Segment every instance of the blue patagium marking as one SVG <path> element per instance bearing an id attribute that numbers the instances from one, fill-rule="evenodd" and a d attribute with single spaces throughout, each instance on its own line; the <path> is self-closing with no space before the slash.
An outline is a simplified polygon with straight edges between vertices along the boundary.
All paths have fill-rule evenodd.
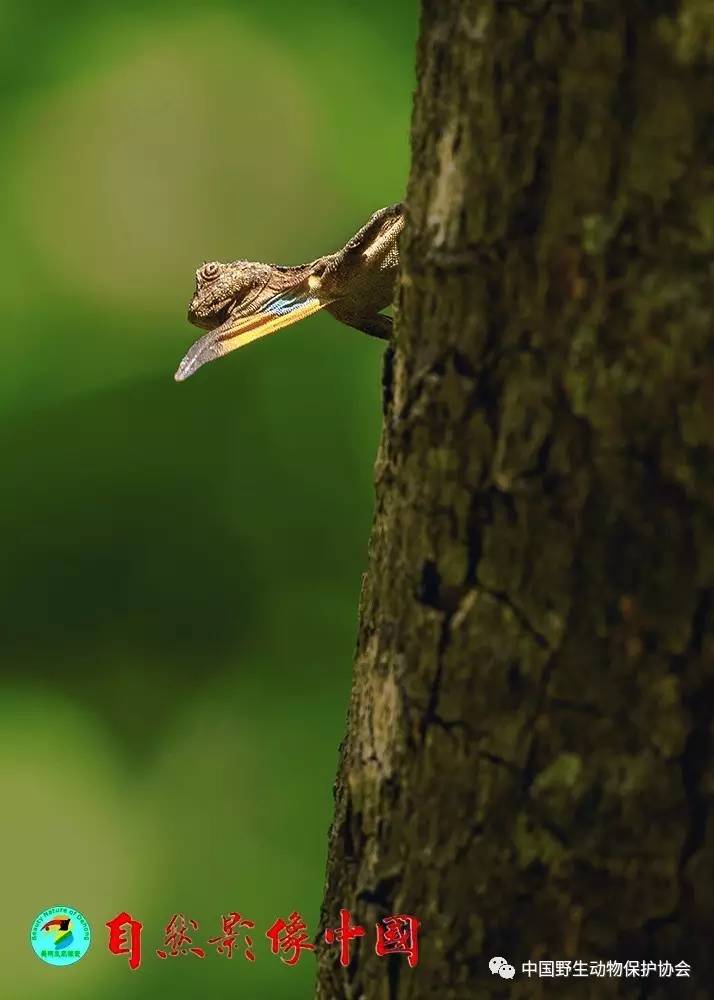
<path id="1" fill-rule="evenodd" d="M 278 316 L 284 315 L 293 311 L 298 308 L 307 304 L 312 300 L 289 298 L 281 296 L 275 299 L 265 306 L 265 312 Z"/>

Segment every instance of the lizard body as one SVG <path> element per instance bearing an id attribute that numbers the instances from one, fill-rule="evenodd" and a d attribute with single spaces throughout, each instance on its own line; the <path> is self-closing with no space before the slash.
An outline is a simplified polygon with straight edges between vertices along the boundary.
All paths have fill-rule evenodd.
<path id="1" fill-rule="evenodd" d="M 393 322 L 380 311 L 391 304 L 399 260 L 398 239 L 404 225 L 403 205 L 395 204 L 377 211 L 342 249 L 306 264 L 289 267 L 250 261 L 237 261 L 229 263 L 206 262 L 196 271 L 196 288 L 187 313 L 190 322 L 209 331 L 193 344 L 181 362 L 175 376 L 176 381 L 184 381 L 204 364 L 302 319 L 324 308 L 340 321 L 373 336 L 388 340 Z"/>

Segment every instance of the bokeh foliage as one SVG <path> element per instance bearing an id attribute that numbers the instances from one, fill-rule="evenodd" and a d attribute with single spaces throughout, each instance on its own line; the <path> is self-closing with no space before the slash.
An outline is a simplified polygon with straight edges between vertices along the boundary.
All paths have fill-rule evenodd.
<path id="1" fill-rule="evenodd" d="M 0 979 L 19 1000 L 47 991 L 59 998 L 240 996 L 280 998 L 310 997 L 313 966 L 309 954 L 292 970 L 270 955 L 262 933 L 275 917 L 300 909 L 314 933 L 322 890 L 332 782 L 346 709 L 359 589 L 371 514 L 372 466 L 379 428 L 380 344 L 320 316 L 222 361 L 180 387 L 171 375 L 195 333 L 184 321 L 195 268 L 205 259 L 307 260 L 340 246 L 374 209 L 401 197 L 406 183 L 416 14 L 414 2 L 344 4 L 135 2 L 3 0 L 0 10 L 1 419 L 3 572 L 0 576 L 0 768 L 4 911 L 13 918 L 0 940 Z M 257 962 L 217 957 L 162 962 L 153 956 L 171 913 L 181 910 L 201 923 L 199 938 L 218 933 L 221 913 L 233 908 L 256 921 Z M 70 970 L 59 972 L 36 961 L 26 939 L 37 912 L 63 901 L 84 911 L 94 931 L 91 953 Z M 144 964 L 136 974 L 107 952 L 104 922 L 125 908 L 144 921 Z"/>

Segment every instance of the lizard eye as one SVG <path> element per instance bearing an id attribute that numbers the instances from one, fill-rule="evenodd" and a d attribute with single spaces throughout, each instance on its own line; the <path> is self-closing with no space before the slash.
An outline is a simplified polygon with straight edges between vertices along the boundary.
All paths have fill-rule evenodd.
<path id="1" fill-rule="evenodd" d="M 220 268 L 218 263 L 214 262 L 207 262 L 199 270 L 199 275 L 202 280 L 207 281 L 211 281 L 218 277 Z"/>

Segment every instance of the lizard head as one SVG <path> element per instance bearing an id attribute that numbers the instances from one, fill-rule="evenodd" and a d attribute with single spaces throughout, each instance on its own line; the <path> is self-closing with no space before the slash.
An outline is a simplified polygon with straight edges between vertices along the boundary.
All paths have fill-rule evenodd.
<path id="1" fill-rule="evenodd" d="M 213 331 L 231 316 L 242 316 L 253 305 L 260 305 L 259 295 L 269 282 L 271 270 L 268 265 L 244 261 L 238 261 L 231 263 L 205 262 L 196 272 L 196 282 L 194 294 L 188 308 L 188 319 L 194 325 Z"/>
<path id="2" fill-rule="evenodd" d="M 212 332 L 194 343 L 182 361 L 175 375 L 177 382 L 186 379 L 205 363 L 233 349 L 225 335 L 236 322 L 259 311 L 262 304 L 274 294 L 269 287 L 272 269 L 269 265 L 245 261 L 226 263 L 212 261 L 204 263 L 196 272 L 195 290 L 189 305 L 187 319 L 194 325 Z"/>
<path id="3" fill-rule="evenodd" d="M 205 364 L 321 308 L 322 304 L 312 293 L 303 273 L 304 268 L 287 268 L 255 262 L 237 261 L 230 263 L 206 262 L 196 272 L 196 288 L 188 310 L 188 319 L 193 324 L 210 331 L 194 343 L 184 357 L 174 377 L 178 381 L 184 381 Z"/>

